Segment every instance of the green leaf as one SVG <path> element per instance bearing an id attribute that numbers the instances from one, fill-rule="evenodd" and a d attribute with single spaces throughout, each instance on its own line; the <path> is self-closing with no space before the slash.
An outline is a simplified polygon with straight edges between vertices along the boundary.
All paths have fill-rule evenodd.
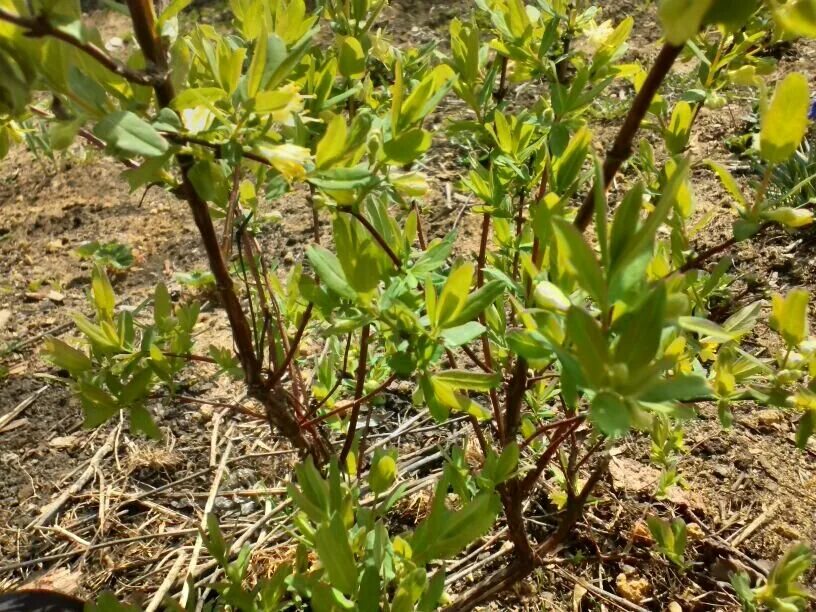
<path id="1" fill-rule="evenodd" d="M 421 523 L 415 531 L 412 543 L 414 554 L 413 561 L 420 566 L 437 559 L 441 560 L 453 558 L 465 547 L 486 533 L 492 527 L 501 508 L 501 502 L 494 492 L 481 492 L 459 510 L 451 512 L 444 507 L 444 496 L 439 507 L 435 506 L 430 516 Z M 435 498 L 445 493 L 438 486 Z"/>
<path id="2" fill-rule="evenodd" d="M 308 248 L 306 255 L 319 278 L 333 291 L 343 298 L 353 300 L 357 299 L 357 293 L 349 284 L 346 279 L 342 266 L 336 256 L 327 249 L 318 245 L 313 245 Z"/>
<path id="3" fill-rule="evenodd" d="M 626 313 L 616 325 L 621 332 L 615 350 L 615 362 L 625 362 L 632 372 L 637 371 L 646 366 L 655 357 L 660 345 L 666 307 L 666 290 L 664 285 L 660 284 L 651 292 L 640 306 L 632 312 Z"/>
<path id="4" fill-rule="evenodd" d="M 191 4 L 193 0 L 172 0 L 161 13 L 157 21 L 157 27 L 160 32 L 163 25 L 175 17 Z"/>
<path id="5" fill-rule="evenodd" d="M 660 380 L 650 386 L 640 395 L 639 399 L 645 402 L 687 401 L 713 397 L 713 391 L 704 377 L 696 375 L 681 375 L 673 378 Z"/>
<path id="6" fill-rule="evenodd" d="M 594 253 L 583 237 L 580 231 L 571 223 L 559 218 L 554 220 L 553 227 L 558 238 L 559 262 L 567 266 L 576 278 L 581 287 L 603 308 L 606 303 L 606 285 L 602 269 Z"/>
<path id="7" fill-rule="evenodd" d="M 816 430 L 816 410 L 811 409 L 804 412 L 798 423 L 796 434 L 796 444 L 798 448 L 803 450 L 807 448 L 809 440 Z"/>
<path id="8" fill-rule="evenodd" d="M 342 156 L 345 150 L 347 134 L 347 128 L 345 120 L 341 114 L 331 116 L 331 118 L 327 123 L 326 132 L 319 142 L 316 149 L 316 165 L 317 169 L 324 169 L 330 166 Z"/>
<path id="9" fill-rule="evenodd" d="M 574 306 L 568 311 L 566 322 L 567 338 L 573 343 L 575 352 L 589 382 L 596 387 L 602 386 L 605 382 L 607 365 L 610 361 L 606 339 L 600 326 L 594 318 L 582 308 Z"/>
<path id="10" fill-rule="evenodd" d="M 664 138 L 669 152 L 674 155 L 681 154 L 687 147 L 691 131 L 693 117 L 693 113 L 690 103 L 683 101 L 679 101 L 675 106 L 667 129 Z"/>
<path id="11" fill-rule="evenodd" d="M 383 149 L 387 157 L 392 161 L 402 165 L 408 165 L 429 149 L 432 143 L 432 134 L 424 129 L 418 128 L 413 128 L 402 132 L 394 138 L 388 141 L 383 144 Z"/>
<path id="12" fill-rule="evenodd" d="M 398 123 L 393 123 L 392 130 L 402 129 L 416 124 L 428 115 L 448 92 L 456 78 L 451 68 L 444 64 L 437 66 L 428 74 L 424 77 L 420 83 L 411 93 L 401 106 Z"/>
<path id="13" fill-rule="evenodd" d="M 483 334 L 487 328 L 477 321 L 472 321 L 467 323 L 447 328 L 441 331 L 441 336 L 448 348 L 455 348 L 466 344 L 474 340 Z"/>
<path id="14" fill-rule="evenodd" d="M 605 391 L 597 394 L 593 399 L 589 411 L 589 421 L 609 438 L 619 438 L 627 434 L 632 424 L 630 411 L 626 403 L 619 395 Z"/>
<path id="15" fill-rule="evenodd" d="M 810 103 L 810 96 L 806 77 L 799 73 L 792 73 L 778 84 L 769 106 L 762 115 L 762 124 L 760 136 L 760 156 L 771 165 L 781 163 L 789 159 L 799 146 L 808 129 L 808 114 Z"/>
<path id="16" fill-rule="evenodd" d="M 188 172 L 188 178 L 193 185 L 198 195 L 206 201 L 211 202 L 221 207 L 226 207 L 230 196 L 231 186 L 222 166 L 217 162 L 209 160 L 200 160 L 195 162 Z"/>
<path id="17" fill-rule="evenodd" d="M 376 494 L 381 494 L 388 490 L 396 480 L 397 475 L 396 450 L 387 451 L 382 449 L 377 449 L 372 459 L 368 479 L 369 486 L 372 492 Z"/>
<path id="18" fill-rule="evenodd" d="M 592 134 L 587 127 L 583 127 L 571 137 L 568 146 L 553 164 L 554 191 L 559 194 L 567 192 L 579 175 L 587 156 L 592 138 Z"/>
<path id="19" fill-rule="evenodd" d="M 770 322 L 771 327 L 780 333 L 789 347 L 797 347 L 809 334 L 808 311 L 809 292 L 804 289 L 793 289 L 785 296 L 774 294 L 772 300 L 772 314 Z"/>
<path id="20" fill-rule="evenodd" d="M 93 133 L 107 144 L 110 148 L 119 153 L 149 157 L 161 156 L 169 147 L 168 142 L 148 123 L 130 111 L 116 111 L 103 118 L 94 128 Z"/>
<path id="21" fill-rule="evenodd" d="M 266 69 L 267 57 L 267 35 L 264 27 L 260 36 L 256 41 L 254 48 L 253 56 L 247 73 L 246 80 L 247 94 L 250 98 L 254 98 L 258 93 L 262 85 Z"/>
<path id="22" fill-rule="evenodd" d="M 338 68 L 341 75 L 349 79 L 362 77 L 365 73 L 366 61 L 365 54 L 359 41 L 355 38 L 351 36 L 345 36 L 339 41 L 338 58 Z"/>
<path id="23" fill-rule="evenodd" d="M 100 266 L 95 265 L 92 274 L 92 293 L 95 306 L 100 317 L 108 320 L 112 319 L 115 306 L 115 295 L 112 286 L 108 277 L 104 270 Z"/>
<path id="24" fill-rule="evenodd" d="M 524 330 L 512 330 L 507 334 L 506 339 L 509 348 L 516 354 L 528 360 L 541 360 L 551 358 L 553 352 L 550 344 L 543 335 L 536 331 Z"/>
<path id="25" fill-rule="evenodd" d="M 465 263 L 452 270 L 442 290 L 436 307 L 434 325 L 439 328 L 443 328 L 452 324 L 463 309 L 466 302 L 471 284 L 473 279 L 474 267 L 472 263 Z"/>
<path id="26" fill-rule="evenodd" d="M 501 380 L 498 373 L 491 374 L 466 370 L 447 370 L 438 372 L 433 375 L 434 380 L 440 381 L 445 383 L 456 389 L 460 389 L 484 392 L 489 391 L 497 386 Z"/>
<path id="27" fill-rule="evenodd" d="M 391 612 L 413 612 L 415 603 L 419 600 L 427 583 L 427 575 L 425 569 L 421 568 L 416 568 L 401 580 L 395 594 L 390 608 Z"/>
<path id="28" fill-rule="evenodd" d="M 659 9 L 659 16 L 667 41 L 674 45 L 681 45 L 698 34 L 707 13 L 715 0 L 662 0 Z"/>
<path id="29" fill-rule="evenodd" d="M 358 574 L 354 556 L 348 538 L 348 533 L 339 512 L 335 512 L 328 523 L 322 524 L 315 533 L 315 548 L 322 564 L 326 570 L 332 585 L 348 596 L 356 591 Z"/>
<path id="30" fill-rule="evenodd" d="M 131 428 L 134 433 L 138 432 L 142 432 L 149 438 L 157 440 L 161 439 L 161 432 L 152 417 L 149 411 L 143 406 L 138 405 L 132 407 L 129 412 Z"/>
<path id="31" fill-rule="evenodd" d="M 54 337 L 48 336 L 45 341 L 44 345 L 44 349 L 49 361 L 59 368 L 67 370 L 73 377 L 92 368 L 93 364 L 90 358 L 84 353 L 76 349 L 64 342 Z"/>
<path id="32" fill-rule="evenodd" d="M 473 416 L 479 420 L 487 420 L 491 418 L 491 413 L 483 406 L 462 393 L 456 392 L 454 385 L 431 375 L 429 389 L 433 397 L 426 398 L 444 407 L 444 408 Z"/>
<path id="33" fill-rule="evenodd" d="M 732 32 L 743 25 L 757 9 L 761 0 L 715 0 L 705 17 L 705 23 L 710 24 L 718 24 L 726 26 Z"/>
<path id="34" fill-rule="evenodd" d="M 719 325 L 705 318 L 688 316 L 678 317 L 678 323 L 681 328 L 698 334 L 703 342 L 709 342 L 724 343 L 729 342 L 735 338 L 734 334 L 729 332 Z"/>
<path id="35" fill-rule="evenodd" d="M 706 165 L 715 172 L 723 186 L 729 194 L 737 202 L 737 209 L 741 211 L 746 209 L 748 205 L 744 195 L 736 180 L 727 168 L 711 160 L 706 160 Z"/>
<path id="36" fill-rule="evenodd" d="M 506 291 L 506 284 L 500 280 L 495 280 L 487 283 L 467 297 L 464 305 L 458 315 L 448 324 L 454 326 L 461 325 L 474 320 L 501 295 Z"/>
<path id="37" fill-rule="evenodd" d="M 444 592 L 445 580 L 445 573 L 444 568 L 440 568 L 435 573 L 417 605 L 417 612 L 432 612 L 439 609 L 441 600 Z"/>
<path id="38" fill-rule="evenodd" d="M 789 34 L 811 38 L 816 37 L 816 0 L 788 0 L 786 3 L 774 2 L 774 17 L 782 28 Z"/>

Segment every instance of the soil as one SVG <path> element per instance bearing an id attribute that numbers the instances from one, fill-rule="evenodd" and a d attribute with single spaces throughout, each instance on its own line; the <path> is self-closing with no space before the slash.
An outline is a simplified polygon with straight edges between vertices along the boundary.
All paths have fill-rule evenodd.
<path id="1" fill-rule="evenodd" d="M 94 431 L 83 430 L 81 409 L 54 369 L 41 358 L 42 337 L 72 333 L 70 312 L 86 310 L 90 263 L 77 259 L 76 249 L 88 240 L 117 241 L 132 246 L 137 263 L 115 279 L 115 290 L 124 303 L 138 305 L 160 279 L 168 284 L 175 299 L 189 299 L 190 289 L 179 284 L 173 273 L 204 269 L 205 263 L 187 206 L 157 189 L 130 193 L 116 165 L 89 149 L 75 148 L 56 160 L 40 159 L 18 147 L 1 163 L 0 181 L 0 418 L 25 402 L 27 406 L 0 430 L 0 590 L 23 585 L 51 586 L 86 597 L 106 588 L 137 604 L 149 600 L 181 552 L 192 554 L 198 525 L 220 461 L 230 456 L 213 506 L 228 534 L 241 532 L 279 504 L 295 455 L 263 425 L 235 417 L 217 406 L 158 401 L 151 409 L 165 436 L 161 443 L 129 435 L 127 424 L 115 423 Z M 727 585 L 729 571 L 768 567 L 797 540 L 816 546 L 816 450 L 796 451 L 791 417 L 744 406 L 731 430 L 721 428 L 714 407 L 704 406 L 685 432 L 688 452 L 679 463 L 684 482 L 664 499 L 654 498 L 657 473 L 649 464 L 649 440 L 635 436 L 617 450 L 609 474 L 574 538 L 548 565 L 493 605 L 502 609 L 590 610 L 618 606 L 603 591 L 651 610 L 736 609 L 737 601 Z M 733 251 L 740 297 L 722 313 L 723 318 L 743 304 L 795 286 L 816 287 L 816 234 L 773 232 Z M 460 245 L 467 251 L 476 249 L 478 219 L 465 213 L 470 200 L 456 189 L 463 169 L 454 147 L 438 147 L 423 164 L 433 186 L 423 208 L 429 234 L 444 235 L 458 222 Z M 467 14 L 467 1 L 395 0 L 383 19 L 394 42 L 409 44 L 437 42 L 444 48 L 449 19 Z M 286 261 L 301 261 L 312 232 L 304 192 L 295 192 L 274 203 L 279 222 L 262 235 L 262 248 Z M 735 161 L 724 140 L 742 129 L 747 102 L 733 99 L 724 110 L 702 113 L 691 145 L 695 158 Z M 682 572 L 651 552 L 645 516 L 681 517 L 700 530 L 690 543 L 689 568 Z M 628 60 L 646 63 L 656 52 L 657 25 L 643 18 L 655 10 L 639 0 L 616 0 L 604 9 L 609 19 L 634 14 L 637 25 Z M 206 367 L 186 382 L 185 394 L 218 403 L 239 400 L 241 389 L 212 379 Z M 251 542 L 262 541 L 252 571 L 261 576 L 292 551 L 275 544 L 274 520 L 256 530 Z M 726 195 L 709 171 L 694 168 L 698 214 L 725 207 Z M 205 295 L 201 329 L 209 341 L 229 346 L 224 314 Z M 816 46 L 797 42 L 780 58 L 781 73 L 799 69 L 812 76 Z M 384 432 L 413 414 L 404 394 L 386 395 Z M 83 478 L 86 483 L 71 491 L 50 526 L 30 526 L 45 506 Z M 700 244 L 716 244 L 729 235 L 730 221 L 722 214 L 701 231 Z M 444 444 L 449 432 L 436 430 L 409 439 L 407 453 Z M 108 38 L 122 31 L 121 16 L 96 11 L 89 16 Z M 417 495 L 403 508 L 408 525 L 423 513 L 428 491 Z M 597 120 L 595 143 L 608 142 L 620 118 Z M 450 97 L 432 118 L 436 128 L 460 111 Z M 502 562 L 498 560 L 460 581 L 462 590 Z M 760 347 L 772 342 L 763 328 L 754 340 Z M 92 458 L 108 441 L 111 450 L 96 463 Z M 621 193 L 629 177 L 623 176 L 611 196 Z M 152 533 L 152 539 L 109 543 Z M 498 550 L 501 542 L 485 547 L 483 557 Z M 809 573 L 809 585 L 816 588 L 816 572 Z M 545 489 L 539 507 L 547 507 Z M 669 86 L 682 87 L 681 77 Z M 620 97 L 632 95 L 622 86 Z"/>

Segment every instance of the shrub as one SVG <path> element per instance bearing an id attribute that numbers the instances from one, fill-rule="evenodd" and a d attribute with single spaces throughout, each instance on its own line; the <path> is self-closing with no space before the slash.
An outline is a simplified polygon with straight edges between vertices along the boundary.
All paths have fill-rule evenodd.
<path id="1" fill-rule="evenodd" d="M 208 360 L 244 382 L 271 427 L 304 455 L 289 493 L 298 510 L 288 526 L 300 542 L 296 559 L 251 592 L 242 585 L 250 551 L 232 550 L 211 523 L 208 550 L 225 568 L 222 601 L 244 610 L 309 605 L 317 609 L 431 609 L 446 601 L 442 560 L 456 555 L 500 520 L 507 524 L 513 560 L 452 603 L 455 609 L 469 609 L 526 576 L 568 538 L 594 488 L 605 474 L 610 449 L 632 430 L 651 433 L 653 458 L 665 469 L 664 487 L 676 478 L 674 457 L 682 448 L 682 424 L 698 402 L 716 401 L 724 425 L 757 402 L 799 413 L 798 444 L 804 447 L 816 426 L 816 346 L 808 336 L 806 291 L 774 296 L 770 324 L 781 339 L 778 354 L 761 358 L 740 344 L 761 317 L 761 303 L 750 304 L 718 324 L 708 318 L 709 299 L 728 290 L 728 249 L 774 226 L 794 230 L 813 221 L 810 209 L 783 207 L 787 193 L 768 198 L 775 169 L 794 155 L 808 128 L 809 91 L 804 75 L 793 73 L 769 90 L 775 64 L 763 51 L 777 39 L 816 32 L 813 1 L 662 0 L 657 9 L 666 41 L 650 68 L 621 63 L 635 20 L 601 21 L 600 10 L 584 3 L 477 0 L 476 15 L 450 22 L 450 52 L 396 48 L 375 28 L 386 0 L 325 0 L 310 12 L 302 0 L 231 0 L 234 27 L 227 33 L 204 23 L 180 32 L 177 19 L 190 0 L 174 0 L 157 16 L 149 0 L 126 0 L 137 45 L 126 57 L 112 57 L 71 0 L 0 0 L 0 149 L 17 140 L 29 124 L 47 125 L 55 149 L 79 137 L 121 161 L 131 189 L 159 184 L 188 203 L 233 337 L 235 352 L 211 348 L 201 355 L 193 337 L 197 307 L 173 305 L 163 284 L 154 291 L 153 312 L 119 310 L 104 270 L 97 267 L 91 284 L 95 318 L 75 317 L 80 336 L 73 344 L 51 339 L 47 349 L 54 363 L 69 372 L 90 426 L 125 410 L 136 430 L 159 435 L 147 406 L 186 366 Z M 369 448 L 360 417 L 363 407 L 399 379 L 414 383 L 413 403 L 440 422 L 464 415 L 480 447 L 480 467 L 474 470 L 455 448 L 435 487 L 430 513 L 413 531 L 392 535 L 385 517 L 400 495 L 395 451 Z M 704 249 L 695 239 L 701 227 L 695 208 L 690 137 L 701 110 L 720 108 L 733 87 L 749 88 L 762 108 L 758 152 L 766 170 L 757 185 L 740 185 L 723 165 L 707 162 L 728 193 L 735 218 L 732 238 Z M 452 235 L 432 239 L 423 223 L 422 199 L 431 188 L 418 163 L 435 144 L 429 118 L 447 97 L 457 97 L 467 110 L 446 122 L 446 134 L 465 159 L 460 188 L 477 201 L 469 210 L 482 223 L 478 256 L 470 259 Z M 277 261 L 259 248 L 253 214 L 260 200 L 274 200 L 294 190 L 306 190 L 314 221 L 308 264 L 277 275 Z M 559 471 L 563 488 L 555 527 L 542 539 L 532 537 L 525 522 L 526 502 L 548 470 Z M 627 83 L 635 95 L 613 141 L 597 143 L 587 122 L 593 104 L 614 82 Z M 795 583 L 806 555 L 796 552 L 796 571 L 776 571 L 763 588 L 735 581 L 744 600 L 802 606 Z M 661 94 L 661 86 L 677 60 L 696 63 L 692 86 L 679 95 Z M 300 349 L 306 339 L 325 345 L 307 386 Z M 614 179 L 629 160 L 638 174 L 610 193 Z M 527 106 L 513 92 L 533 85 L 538 96 Z M 665 537 L 662 551 L 684 561 Z M 603 161 L 594 157 L 595 144 L 609 149 Z"/>

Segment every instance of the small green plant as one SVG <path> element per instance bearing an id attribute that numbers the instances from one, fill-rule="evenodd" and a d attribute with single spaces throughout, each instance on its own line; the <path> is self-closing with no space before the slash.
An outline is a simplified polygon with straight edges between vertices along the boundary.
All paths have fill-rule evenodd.
<path id="1" fill-rule="evenodd" d="M 93 241 L 82 245 L 76 249 L 76 254 L 80 259 L 92 261 L 95 264 L 111 272 L 123 272 L 133 266 L 135 260 L 130 246 L 115 241 L 111 242 L 101 243 L 97 241 Z"/>
<path id="2" fill-rule="evenodd" d="M 179 272 L 174 275 L 175 280 L 185 287 L 196 292 L 209 292 L 215 290 L 215 280 L 213 274 L 208 270 L 195 270 L 188 272 Z"/>
<path id="3" fill-rule="evenodd" d="M 682 570 L 686 570 L 689 566 L 685 558 L 687 542 L 687 530 L 685 522 L 679 518 L 669 521 L 653 516 L 648 516 L 647 523 L 651 534 L 655 541 L 657 551 L 675 565 Z"/>
<path id="4" fill-rule="evenodd" d="M 776 612 L 798 612 L 808 609 L 808 604 L 812 599 L 812 595 L 799 581 L 813 563 L 813 554 L 805 544 L 797 544 L 775 565 L 764 583 L 752 588 L 749 577 L 745 574 L 733 574 L 731 581 L 742 603 L 743 609 L 749 612 L 767 608 Z"/>

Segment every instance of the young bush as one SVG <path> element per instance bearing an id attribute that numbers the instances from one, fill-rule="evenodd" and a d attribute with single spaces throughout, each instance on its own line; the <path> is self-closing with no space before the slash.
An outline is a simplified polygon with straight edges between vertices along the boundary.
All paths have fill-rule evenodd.
<path id="1" fill-rule="evenodd" d="M 603 22 L 600 9 L 585 2 L 478 0 L 476 14 L 450 22 L 450 52 L 396 48 L 375 28 L 386 0 L 323 1 L 310 12 L 302 0 L 232 0 L 230 33 L 202 24 L 179 29 L 178 17 L 190 0 L 173 0 L 159 15 L 149 0 L 126 0 L 137 45 L 127 57 L 112 57 L 71 0 L 0 0 L 0 143 L 2 152 L 34 126 L 46 125 L 52 149 L 64 148 L 77 137 L 119 159 L 132 189 L 159 184 L 189 204 L 233 336 L 235 352 L 195 345 L 196 306 L 175 307 L 160 284 L 150 305 L 120 311 L 104 271 L 97 267 L 91 283 L 95 317 L 74 317 L 81 336 L 72 344 L 50 339 L 47 353 L 70 375 L 91 427 L 125 410 L 136 430 L 159 435 L 148 408 L 151 399 L 169 391 L 182 368 L 206 360 L 243 382 L 265 413 L 245 409 L 292 443 L 305 457 L 289 493 L 298 510 L 287 527 L 299 538 L 298 557 L 252 591 L 242 584 L 250 554 L 227 545 L 213 523 L 206 542 L 229 580 L 218 587 L 224 602 L 244 611 L 303 605 L 323 609 L 469 609 L 523 578 L 567 539 L 606 468 L 610 449 L 632 430 L 651 434 L 653 459 L 664 468 L 663 489 L 677 480 L 674 457 L 682 450 L 682 420 L 693 416 L 695 402 L 716 401 L 724 426 L 758 402 L 798 414 L 798 444 L 805 446 L 816 425 L 816 346 L 808 335 L 806 292 L 774 296 L 770 323 L 781 339 L 778 355 L 759 357 L 740 345 L 762 315 L 760 301 L 717 323 L 709 318 L 709 300 L 728 291 L 729 248 L 774 226 L 794 230 L 812 222 L 811 210 L 784 206 L 791 194 L 770 191 L 775 169 L 792 158 L 808 129 L 809 91 L 804 75 L 790 74 L 770 89 L 775 65 L 762 50 L 779 38 L 816 33 L 812 1 L 663 0 L 657 6 L 666 41 L 651 67 L 621 63 L 635 21 Z M 473 470 L 455 444 L 436 486 L 430 514 L 411 533 L 391 534 L 386 517 L 401 494 L 395 452 L 369 449 L 360 417 L 363 407 L 397 380 L 413 381 L 415 406 L 440 422 L 465 415 L 480 446 L 481 467 Z M 455 235 L 431 239 L 422 225 L 422 200 L 430 188 L 417 163 L 435 142 L 427 120 L 445 98 L 456 96 L 468 111 L 446 122 L 447 137 L 466 159 L 459 187 L 477 201 L 469 210 L 482 224 L 476 260 L 459 253 Z M 758 152 L 765 168 L 762 180 L 746 189 L 715 161 L 695 160 L 687 147 L 700 111 L 720 107 L 733 87 L 751 88 L 762 110 Z M 307 189 L 314 222 L 307 270 L 295 265 L 285 275 L 258 243 L 257 205 Z M 511 562 L 467 593 L 450 599 L 440 561 L 454 556 L 502 520 L 512 543 Z M 733 238 L 706 249 L 694 240 L 709 218 L 696 216 L 691 167 L 705 161 L 727 190 L 734 213 Z M 629 83 L 635 95 L 614 141 L 597 142 L 587 122 L 594 103 L 615 82 Z M 549 471 L 561 473 L 560 511 L 551 532 L 541 540 L 527 530 L 526 503 Z M 796 571 L 781 569 L 755 590 L 740 577 L 734 582 L 745 601 L 803 606 L 797 580 L 805 553 L 796 552 Z M 660 89 L 676 61 L 695 62 L 691 86 L 677 96 Z M 325 344 L 309 386 L 301 372 L 304 340 Z M 622 166 L 630 160 L 636 176 L 610 198 L 607 193 Z M 539 96 L 527 106 L 517 103 L 515 89 L 534 85 Z M 598 146 L 609 150 L 603 161 L 593 157 Z M 663 546 L 683 564 L 682 550 Z"/>

